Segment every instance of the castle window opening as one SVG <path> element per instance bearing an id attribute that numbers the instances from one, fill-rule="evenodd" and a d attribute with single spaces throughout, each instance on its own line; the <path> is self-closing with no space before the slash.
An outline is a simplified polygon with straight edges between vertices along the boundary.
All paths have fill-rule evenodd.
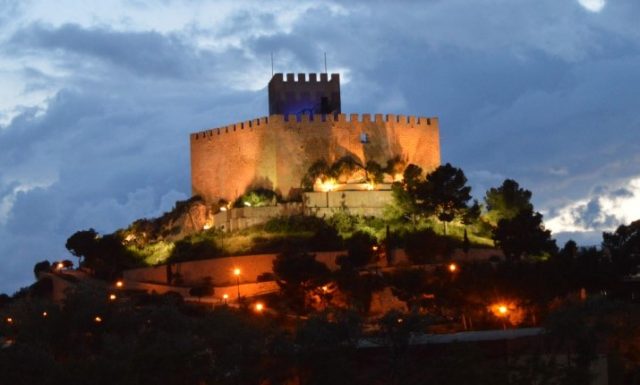
<path id="1" fill-rule="evenodd" d="M 364 144 L 369 143 L 369 138 L 367 133 L 363 132 L 360 135 L 360 142 Z"/>

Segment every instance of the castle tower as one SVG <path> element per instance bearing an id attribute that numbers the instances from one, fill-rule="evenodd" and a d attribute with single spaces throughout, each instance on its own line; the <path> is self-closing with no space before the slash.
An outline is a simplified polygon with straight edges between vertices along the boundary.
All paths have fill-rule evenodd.
<path id="1" fill-rule="evenodd" d="M 269 114 L 273 115 L 328 114 L 341 114 L 340 85 L 339 74 L 332 74 L 329 80 L 327 73 L 321 73 L 319 80 L 316 74 L 309 74 L 309 80 L 306 79 L 306 74 L 300 73 L 294 79 L 294 74 L 290 73 L 286 75 L 286 82 L 282 73 L 278 73 L 273 76 L 268 85 L 269 97 Z"/>

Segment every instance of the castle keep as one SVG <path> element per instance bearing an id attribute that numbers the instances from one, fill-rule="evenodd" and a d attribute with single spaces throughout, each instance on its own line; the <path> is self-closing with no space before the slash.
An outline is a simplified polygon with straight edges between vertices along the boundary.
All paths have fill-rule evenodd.
<path id="1" fill-rule="evenodd" d="M 221 199 L 232 201 L 251 188 L 260 187 L 272 189 L 286 197 L 299 194 L 301 190 L 301 181 L 308 169 L 315 161 L 323 159 L 330 163 L 344 156 L 351 156 L 364 164 L 370 160 L 383 164 L 397 156 L 407 163 L 418 165 L 429 172 L 440 165 L 439 131 L 437 118 L 397 115 L 341 114 L 340 83 L 338 74 L 332 74 L 330 78 L 325 74 L 310 74 L 309 79 L 303 74 L 287 74 L 286 79 L 280 74 L 275 74 L 269 84 L 269 116 L 190 134 L 192 193 L 210 202 L 216 202 Z"/>

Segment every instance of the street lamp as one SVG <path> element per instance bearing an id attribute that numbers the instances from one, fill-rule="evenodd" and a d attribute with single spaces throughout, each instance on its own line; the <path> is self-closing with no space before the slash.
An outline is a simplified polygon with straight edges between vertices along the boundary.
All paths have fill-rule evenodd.
<path id="1" fill-rule="evenodd" d="M 262 313 L 263 309 L 264 311 L 264 307 L 263 303 L 259 302 L 255 304 L 255 311 L 258 313 Z"/>
<path id="2" fill-rule="evenodd" d="M 118 280 L 115 285 L 118 288 L 122 288 L 124 284 L 122 280 Z"/>
<path id="3" fill-rule="evenodd" d="M 241 272 L 241 271 L 239 268 L 235 268 L 233 272 L 233 273 L 236 277 L 237 285 L 237 297 L 239 301 L 240 295 L 239 279 Z"/>
<path id="4" fill-rule="evenodd" d="M 508 319 L 510 310 L 509 308 L 509 304 L 505 303 L 498 303 L 493 305 L 491 310 L 496 317 L 502 320 L 503 328 L 505 331 L 506 329 L 506 320 Z"/>
<path id="5" fill-rule="evenodd" d="M 456 264 L 454 263 L 450 263 L 448 266 L 448 270 L 452 273 L 454 273 L 456 272 L 458 268 Z"/>
<path id="6" fill-rule="evenodd" d="M 226 306 L 229 297 L 228 294 L 224 293 L 226 294 L 223 294 L 224 305 L 225 304 Z"/>

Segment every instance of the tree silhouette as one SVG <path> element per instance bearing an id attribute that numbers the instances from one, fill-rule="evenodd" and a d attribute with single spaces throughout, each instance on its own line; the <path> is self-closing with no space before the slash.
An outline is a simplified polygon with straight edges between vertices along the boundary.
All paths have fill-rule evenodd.
<path id="1" fill-rule="evenodd" d="M 540 255 L 546 253 L 552 253 L 558 250 L 554 240 L 551 237 L 551 232 L 543 227 L 541 214 L 528 209 L 520 212 L 513 218 L 500 220 L 497 227 L 493 232 L 493 238 L 499 248 L 501 248 L 507 258 L 511 260 L 518 260 L 524 256 Z"/>
<path id="2" fill-rule="evenodd" d="M 79 265 L 82 257 L 85 257 L 85 262 L 90 264 L 92 263 L 91 258 L 94 256 L 96 249 L 98 234 L 94 229 L 90 228 L 89 230 L 83 230 L 75 233 L 67 239 L 65 246 L 73 255 L 79 258 Z"/>
<path id="3" fill-rule="evenodd" d="M 637 273 L 637 266 L 640 262 L 640 219 L 628 225 L 620 225 L 614 233 L 603 232 L 603 238 L 602 247 L 610 253 L 612 262 L 615 270 L 618 275 L 628 275 Z"/>
<path id="4" fill-rule="evenodd" d="M 425 183 L 419 185 L 419 196 L 421 200 L 420 204 L 425 212 L 436 216 L 444 225 L 444 233 L 447 234 L 447 224 L 463 214 L 468 210 L 467 202 L 471 199 L 470 191 L 471 187 L 467 185 L 467 179 L 462 170 L 448 163 L 439 167 L 427 175 Z"/>
<path id="5" fill-rule="evenodd" d="M 303 251 L 295 250 L 287 250 L 278 254 L 273 262 L 273 271 L 277 278 L 277 283 L 281 288 L 283 293 L 291 303 L 292 307 L 298 310 L 304 310 L 306 292 L 314 289 L 325 283 L 330 273 L 326 265 L 316 260 L 315 255 Z"/>
<path id="6" fill-rule="evenodd" d="M 510 219 L 514 217 L 523 210 L 534 210 L 530 201 L 532 194 L 529 190 L 522 189 L 517 182 L 511 179 L 505 179 L 501 186 L 496 188 L 492 188 L 487 191 L 484 198 L 488 212 L 486 216 L 488 222 L 495 226 L 502 219 Z"/>

